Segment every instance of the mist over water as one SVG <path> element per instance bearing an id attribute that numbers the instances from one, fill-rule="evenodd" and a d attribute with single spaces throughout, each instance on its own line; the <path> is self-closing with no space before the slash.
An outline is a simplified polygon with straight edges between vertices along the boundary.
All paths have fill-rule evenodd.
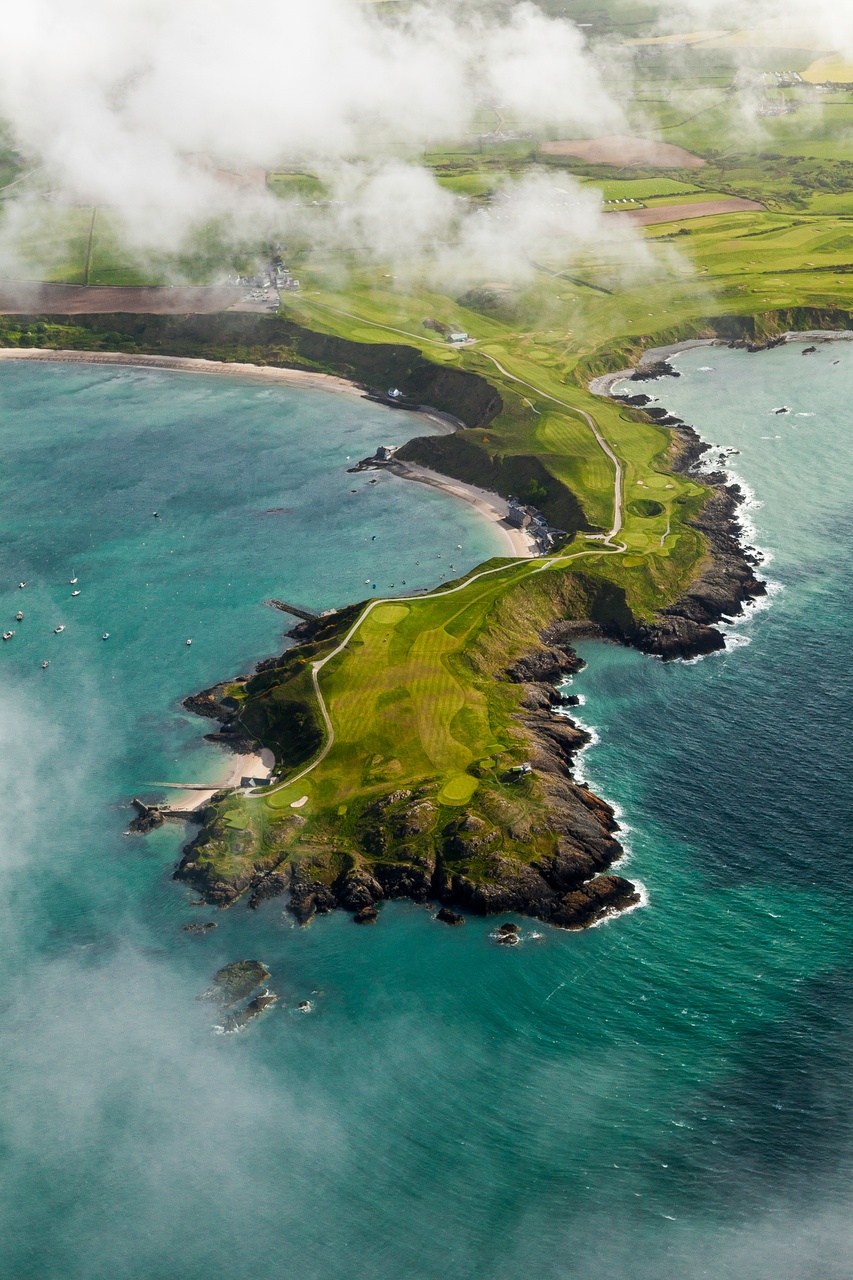
<path id="1" fill-rule="evenodd" d="M 0 1276 L 155 1280 L 401 1277 L 762 1280 L 849 1275 L 852 981 L 848 602 L 852 586 L 853 441 L 844 415 L 853 390 L 853 350 L 839 344 L 802 359 L 796 346 L 755 356 L 713 348 L 679 357 L 683 377 L 647 388 L 711 440 L 740 449 L 733 463 L 764 504 L 750 513 L 779 594 L 736 632 L 750 643 L 695 665 L 664 665 L 610 645 L 586 643 L 587 669 L 572 683 L 602 741 L 583 758 L 585 776 L 625 814 L 630 874 L 648 888 L 649 907 L 581 935 L 522 922 L 523 946 L 496 948 L 486 920 L 447 930 L 414 904 L 387 904 L 375 929 L 356 929 L 342 912 L 298 930 L 275 902 L 211 914 L 169 878 L 183 837 L 178 827 L 126 839 L 127 798 L 150 781 L 214 777 L 220 758 L 176 700 L 277 650 L 284 617 L 260 606 L 270 594 L 324 608 L 398 585 L 431 585 L 460 542 L 466 567 L 498 551 L 492 530 L 454 500 L 389 477 L 347 476 L 345 463 L 411 432 L 410 421 L 349 398 L 143 371 L 20 366 L 0 368 L 0 482 L 4 515 L 0 610 L 27 615 L 1 653 L 3 903 L 0 920 Z M 221 963 L 252 956 L 266 961 L 282 1002 L 240 1036 L 215 1036 L 211 1008 L 194 1000 Z M 210 918 L 220 926 L 204 938 L 183 933 L 183 924 Z"/>

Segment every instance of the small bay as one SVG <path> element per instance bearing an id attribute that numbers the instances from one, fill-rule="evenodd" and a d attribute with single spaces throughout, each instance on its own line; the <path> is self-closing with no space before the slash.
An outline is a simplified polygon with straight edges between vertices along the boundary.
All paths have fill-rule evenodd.
<path id="1" fill-rule="evenodd" d="M 849 1275 L 853 919 L 847 902 L 851 865 L 849 605 L 853 588 L 853 437 L 845 411 L 853 393 L 853 347 L 834 343 L 805 358 L 796 345 L 757 355 L 706 347 L 677 357 L 682 377 L 639 385 L 717 444 L 740 450 L 729 461 L 760 502 L 748 511 L 773 585 L 769 603 L 733 630 L 727 652 L 693 664 L 665 665 L 609 644 L 585 642 L 586 669 L 572 681 L 597 740 L 581 766 L 593 786 L 619 807 L 627 828 L 625 873 L 645 885 L 647 906 L 581 935 L 523 922 L 520 948 L 495 947 L 490 920 L 447 930 L 414 904 L 386 904 L 376 928 L 356 929 L 342 912 L 298 930 L 277 902 L 211 914 L 170 878 L 184 833 L 167 826 L 144 840 L 125 837 L 128 797 L 153 781 L 214 778 L 222 760 L 178 699 L 279 650 L 284 618 L 261 604 L 273 594 L 318 609 L 400 587 L 418 588 L 503 551 L 496 531 L 456 499 L 390 477 L 346 474 L 355 459 L 412 434 L 412 420 L 346 396 L 127 369 L 10 365 L 0 367 L 0 607 L 17 633 L 1 650 L 3 896 L 0 930 L 0 1275 L 18 1280 L 351 1278 L 602 1280 L 795 1280 Z M 211 1006 L 196 1002 L 217 966 L 251 956 L 266 963 L 281 1003 L 239 1036 L 215 1036 Z M 203 937 L 183 925 L 211 919 L 219 927 Z"/>

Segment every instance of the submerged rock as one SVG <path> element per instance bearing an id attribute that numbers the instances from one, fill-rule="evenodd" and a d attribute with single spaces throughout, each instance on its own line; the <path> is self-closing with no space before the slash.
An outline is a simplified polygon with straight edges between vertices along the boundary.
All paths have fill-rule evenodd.
<path id="1" fill-rule="evenodd" d="M 366 906 L 357 912 L 354 917 L 354 922 L 358 924 L 370 924 L 378 921 L 379 912 L 374 906 Z"/>
<path id="2" fill-rule="evenodd" d="M 270 977 L 270 971 L 263 963 L 255 960 L 243 960 L 224 966 L 214 975 L 212 986 L 198 998 L 202 1000 L 210 1000 L 226 1008 L 230 1008 L 246 998 Z"/>
<path id="3" fill-rule="evenodd" d="M 226 1016 L 217 1027 L 224 1034 L 232 1034 L 242 1029 L 267 1009 L 277 1002 L 278 996 L 274 993 L 266 989 L 241 1009 Z"/>

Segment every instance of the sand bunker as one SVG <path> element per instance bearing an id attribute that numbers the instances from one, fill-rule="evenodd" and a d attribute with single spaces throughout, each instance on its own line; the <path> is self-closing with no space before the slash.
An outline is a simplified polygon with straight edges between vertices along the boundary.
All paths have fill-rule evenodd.
<path id="1" fill-rule="evenodd" d="M 206 314 L 220 312 L 241 301 L 244 292 L 238 289 L 210 287 L 116 287 L 53 284 L 38 282 L 0 280 L 0 314 L 100 314 L 117 312 L 155 314 Z"/>
<path id="2" fill-rule="evenodd" d="M 617 166 L 690 169 L 699 169 L 706 163 L 703 159 L 678 146 L 637 137 L 625 136 L 613 136 L 595 139 L 577 140 L 565 140 L 543 143 L 540 149 L 543 154 L 572 156 L 593 163 Z"/>

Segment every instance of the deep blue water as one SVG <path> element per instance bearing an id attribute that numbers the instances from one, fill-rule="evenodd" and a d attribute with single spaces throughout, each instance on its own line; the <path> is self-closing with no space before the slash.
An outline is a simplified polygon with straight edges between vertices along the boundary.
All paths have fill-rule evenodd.
<path id="1" fill-rule="evenodd" d="M 709 439 L 741 450 L 733 463 L 763 504 L 751 512 L 759 545 L 771 550 L 772 605 L 738 628 L 730 650 L 705 662 L 667 666 L 611 645 L 586 644 L 587 668 L 573 683 L 601 740 L 584 756 L 584 773 L 625 815 L 630 874 L 646 886 L 648 906 L 584 935 L 549 930 L 512 951 L 493 946 L 485 920 L 448 931 L 412 904 L 388 905 L 375 929 L 356 930 L 342 912 L 297 930 L 277 902 L 218 914 L 216 932 L 196 938 L 180 926 L 206 916 L 169 876 L 181 842 L 177 828 L 125 839 L 126 796 L 149 779 L 195 777 L 219 764 L 176 699 L 275 650 L 283 619 L 260 605 L 271 593 L 326 607 L 391 585 L 405 569 L 408 587 L 438 581 L 438 556 L 464 544 L 465 566 L 495 552 L 494 534 L 459 503 L 388 477 L 366 492 L 344 464 L 409 426 L 356 400 L 141 372 L 3 366 L 0 370 L 1 609 L 28 615 L 3 651 L 3 893 L 0 1004 L 0 1275 L 18 1278 L 418 1278 L 542 1277 L 546 1280 L 793 1280 L 850 1276 L 853 977 L 849 774 L 851 549 L 853 351 L 840 345 L 803 359 L 796 347 L 753 356 L 714 348 L 679 357 L 684 376 L 652 387 Z M 213 1036 L 209 1008 L 195 1002 L 216 966 L 244 955 L 266 960 L 283 1002 L 241 1036 Z M 294 1006 L 310 995 L 316 1009 L 305 1017 Z"/>

